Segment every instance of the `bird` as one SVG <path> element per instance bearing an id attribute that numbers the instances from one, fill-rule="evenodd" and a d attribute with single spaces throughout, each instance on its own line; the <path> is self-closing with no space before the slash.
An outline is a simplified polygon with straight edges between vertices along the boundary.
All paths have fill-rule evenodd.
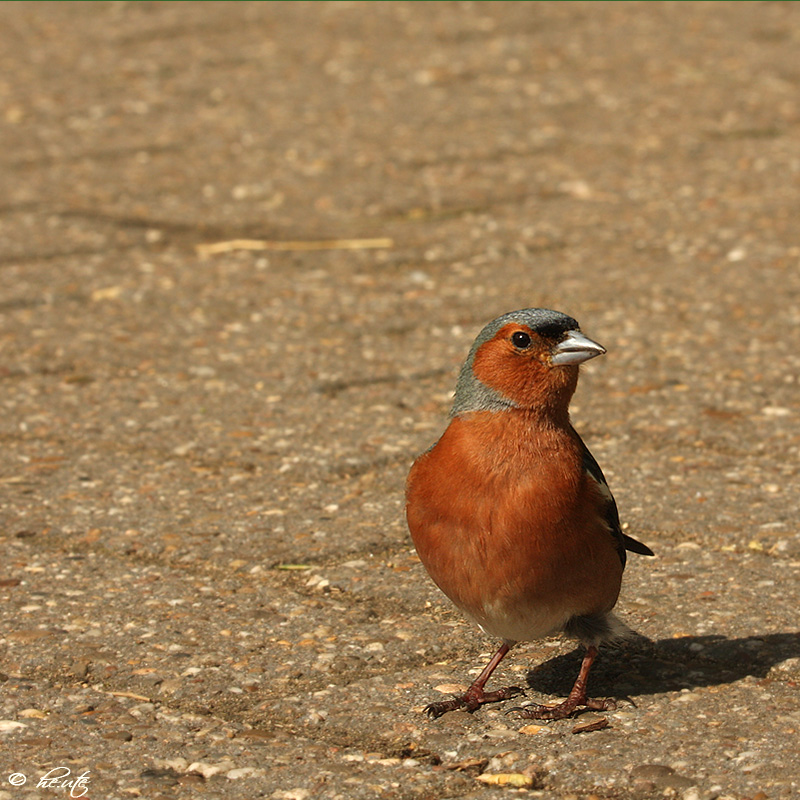
<path id="1" fill-rule="evenodd" d="M 414 461 L 406 482 L 406 519 L 417 554 L 433 581 L 466 617 L 502 643 L 464 695 L 428 704 L 424 709 L 432 719 L 458 708 L 472 713 L 484 704 L 502 701 L 525 693 L 516 685 L 487 692 L 486 684 L 496 667 L 515 645 L 560 633 L 579 640 L 586 648 L 577 678 L 567 698 L 555 706 L 535 704 L 510 709 L 526 719 L 559 720 L 586 709 L 614 709 L 614 700 L 589 698 L 586 683 L 600 645 L 633 633 L 612 611 L 618 599 L 627 551 L 652 557 L 652 549 L 622 532 L 618 510 L 601 468 L 570 422 L 569 405 L 578 381 L 579 365 L 606 352 L 604 347 L 581 332 L 577 321 L 564 313 L 544 308 L 528 308 L 503 314 L 486 325 L 476 337 L 458 376 L 449 423 L 440 438 Z"/>

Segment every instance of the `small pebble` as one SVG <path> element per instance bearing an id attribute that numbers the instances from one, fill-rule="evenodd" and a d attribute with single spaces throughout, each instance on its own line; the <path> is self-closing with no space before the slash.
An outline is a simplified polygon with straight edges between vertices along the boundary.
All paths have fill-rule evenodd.
<path id="1" fill-rule="evenodd" d="M 695 786 L 696 781 L 676 773 L 674 769 L 666 765 L 652 764 L 644 764 L 632 769 L 630 775 L 631 781 L 635 784 L 639 784 L 644 789 L 646 785 L 652 788 L 665 789 L 669 788 L 676 789 L 685 789 Z"/>
<path id="2" fill-rule="evenodd" d="M 18 713 L 18 717 L 27 718 L 46 719 L 47 715 L 46 713 L 38 709 L 34 708 L 27 708 L 22 710 Z"/>
<path id="3" fill-rule="evenodd" d="M 243 767 L 230 770 L 226 773 L 226 777 L 231 780 L 238 780 L 243 778 L 262 777 L 266 774 L 264 770 L 251 767 Z"/>
<path id="4" fill-rule="evenodd" d="M 122 741 L 127 742 L 132 740 L 133 736 L 131 732 L 124 730 L 117 731 L 113 731 L 108 733 L 103 736 L 104 739 L 109 740 Z"/>
<path id="5" fill-rule="evenodd" d="M 440 684 L 434 687 L 434 691 L 446 694 L 452 694 L 459 695 L 465 693 L 467 689 L 466 685 L 454 683 L 443 683 L 445 684 Z"/>
<path id="6" fill-rule="evenodd" d="M 195 762 L 188 766 L 187 772 L 192 773 L 192 772 L 197 773 L 203 776 L 203 778 L 207 779 L 223 771 L 223 766 L 203 762 Z"/>
<path id="7" fill-rule="evenodd" d="M 29 727 L 25 724 L 14 720 L 0 720 L 0 734 L 9 733 Z"/>
<path id="8" fill-rule="evenodd" d="M 587 720 L 578 724 L 573 727 L 571 732 L 574 734 L 584 733 L 598 731 L 609 727 L 609 722 L 607 718 L 599 718 L 601 719 Z"/>

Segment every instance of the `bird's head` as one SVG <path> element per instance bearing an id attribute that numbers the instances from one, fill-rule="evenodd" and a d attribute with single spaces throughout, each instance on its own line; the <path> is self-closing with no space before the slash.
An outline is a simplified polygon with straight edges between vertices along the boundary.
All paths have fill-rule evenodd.
<path id="1" fill-rule="evenodd" d="M 546 413 L 566 413 L 570 399 L 577 385 L 578 365 L 607 351 L 602 346 L 581 333 L 576 320 L 562 313 L 546 309 L 532 308 L 504 314 L 486 325 L 474 342 L 458 379 L 451 417 L 473 411 L 500 411 L 516 408 L 542 411 Z"/>

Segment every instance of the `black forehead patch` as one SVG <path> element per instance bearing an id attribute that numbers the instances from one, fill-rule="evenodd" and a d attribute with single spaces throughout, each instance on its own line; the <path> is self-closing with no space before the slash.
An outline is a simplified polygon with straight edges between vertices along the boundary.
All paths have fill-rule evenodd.
<path id="1" fill-rule="evenodd" d="M 578 323 L 572 318 L 567 317 L 564 319 L 540 323 L 531 329 L 543 337 L 555 339 L 560 337 L 569 330 L 578 330 Z"/>
<path id="2" fill-rule="evenodd" d="M 548 309 L 532 308 L 506 314 L 494 321 L 490 325 L 496 325 L 496 331 L 508 324 L 518 323 L 526 326 L 532 331 L 545 338 L 558 339 L 567 331 L 579 329 L 579 323 L 573 318 L 560 312 Z"/>

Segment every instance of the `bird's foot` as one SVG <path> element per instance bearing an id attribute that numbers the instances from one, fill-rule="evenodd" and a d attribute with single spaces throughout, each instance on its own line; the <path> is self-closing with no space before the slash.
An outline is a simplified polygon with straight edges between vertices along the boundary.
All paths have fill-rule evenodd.
<path id="1" fill-rule="evenodd" d="M 482 688 L 472 685 L 463 696 L 444 701 L 434 702 L 425 707 L 424 711 L 430 718 L 435 719 L 450 711 L 457 710 L 463 710 L 471 713 L 484 704 L 503 701 L 524 693 L 520 687 L 512 686 L 489 692 L 484 692 Z"/>
<path id="2" fill-rule="evenodd" d="M 507 713 L 517 713 L 521 719 L 554 720 L 565 719 L 580 709 L 593 710 L 614 710 L 617 706 L 616 701 L 610 698 L 602 699 L 595 699 L 589 698 L 584 694 L 570 695 L 566 700 L 554 706 L 535 704 L 529 706 L 512 708 Z"/>

